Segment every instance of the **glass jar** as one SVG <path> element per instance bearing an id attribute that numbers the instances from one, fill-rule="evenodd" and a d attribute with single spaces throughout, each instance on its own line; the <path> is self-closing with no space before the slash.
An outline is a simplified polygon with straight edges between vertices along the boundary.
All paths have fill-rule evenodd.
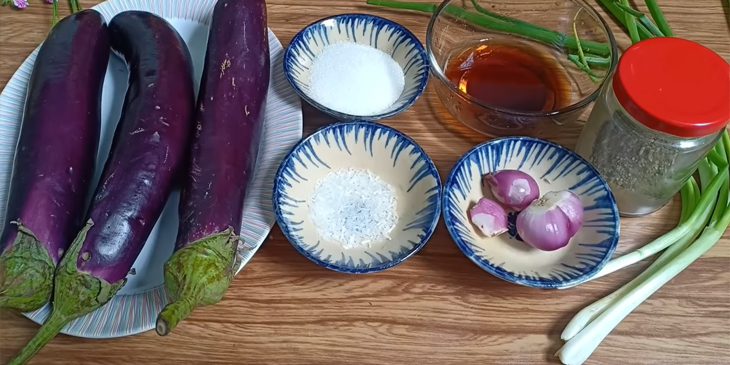
<path id="1" fill-rule="evenodd" d="M 676 38 L 656 38 L 636 44 L 627 50 L 620 61 L 612 81 L 606 84 L 599 97 L 577 143 L 576 152 L 590 162 L 607 181 L 615 197 L 621 215 L 630 217 L 650 214 L 667 204 L 696 170 L 700 162 L 719 139 L 730 118 L 730 67 L 719 55 L 696 43 Z"/>

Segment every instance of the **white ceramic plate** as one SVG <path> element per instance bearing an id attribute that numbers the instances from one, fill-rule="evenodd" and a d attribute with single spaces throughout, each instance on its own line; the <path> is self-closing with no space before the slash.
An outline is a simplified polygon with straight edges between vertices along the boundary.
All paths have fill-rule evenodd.
<path id="1" fill-rule="evenodd" d="M 61 333 L 90 338 L 110 338 L 132 335 L 153 329 L 157 315 L 167 302 L 163 281 L 163 265 L 172 253 L 178 224 L 177 209 L 180 194 L 174 192 L 134 266 L 137 275 L 129 275 L 127 285 L 105 306 L 70 323 Z M 256 170 L 244 207 L 241 236 L 246 244 L 239 273 L 253 256 L 266 238 L 275 221 L 271 198 L 275 173 L 281 161 L 302 136 L 302 118 L 300 100 L 285 79 L 282 64 L 284 50 L 275 35 L 269 30 L 269 41 L 271 56 L 271 81 L 266 108 L 264 133 Z M 145 10 L 162 16 L 174 26 L 187 43 L 194 62 L 197 86 L 201 75 L 207 41 L 208 27 L 216 0 L 172 0 L 138 1 L 110 0 L 93 7 L 105 16 L 107 23 L 117 13 L 128 10 Z M 28 82 L 37 53 L 37 48 L 24 62 L 10 80 L 0 95 L 0 207 L 6 206 L 10 175 Z M 127 85 L 127 70 L 122 60 L 112 55 L 103 87 L 102 116 L 102 137 L 98 158 L 99 164 L 103 167 L 120 114 Z M 42 323 L 51 311 L 47 306 L 26 316 L 38 323 Z M 102 169 L 97 169 L 93 187 L 99 179 Z M 4 208 L 0 214 L 0 220 L 4 219 Z"/>

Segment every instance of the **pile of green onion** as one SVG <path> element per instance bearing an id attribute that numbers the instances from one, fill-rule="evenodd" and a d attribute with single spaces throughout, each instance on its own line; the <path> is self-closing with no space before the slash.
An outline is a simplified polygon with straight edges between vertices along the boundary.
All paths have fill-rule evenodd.
<path id="1" fill-rule="evenodd" d="M 616 291 L 581 310 L 567 325 L 560 337 L 567 342 L 556 354 L 565 365 L 583 364 L 614 328 L 644 301 L 715 246 L 726 232 L 730 223 L 730 172 L 728 167 L 730 162 L 730 137 L 726 129 L 717 144 L 701 163 L 698 170 L 699 184 L 694 176 L 681 189 L 682 210 L 679 224 L 666 234 L 636 250 L 610 261 L 592 280 L 602 277 L 664 251 L 653 263 L 638 276 Z M 458 7 L 446 8 L 450 14 L 485 28 L 514 34 L 545 43 L 562 46 L 574 52 L 568 56 L 579 67 L 590 75 L 592 66 L 604 67 L 608 65 L 608 47 L 599 43 L 580 42 L 575 31 L 573 36 L 555 32 L 521 21 L 491 13 L 472 0 L 478 13 L 470 12 Z M 645 0 L 652 19 L 631 6 L 628 0 L 597 0 L 627 31 L 633 43 L 655 37 L 670 37 L 674 35 L 656 1 Z M 367 0 L 368 4 L 391 8 L 434 13 L 438 6 L 431 4 L 384 0 Z"/>

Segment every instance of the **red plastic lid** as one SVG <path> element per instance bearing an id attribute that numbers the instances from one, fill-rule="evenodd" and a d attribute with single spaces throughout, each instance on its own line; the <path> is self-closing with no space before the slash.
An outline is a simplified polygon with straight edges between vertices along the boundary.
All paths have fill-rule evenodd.
<path id="1" fill-rule="evenodd" d="M 727 126 L 730 116 L 730 65 L 715 52 L 694 42 L 678 38 L 654 38 L 643 41 L 632 46 L 621 57 L 613 82 L 614 91 L 618 100 L 631 116 L 651 129 L 681 137 L 700 137 L 717 133 Z"/>

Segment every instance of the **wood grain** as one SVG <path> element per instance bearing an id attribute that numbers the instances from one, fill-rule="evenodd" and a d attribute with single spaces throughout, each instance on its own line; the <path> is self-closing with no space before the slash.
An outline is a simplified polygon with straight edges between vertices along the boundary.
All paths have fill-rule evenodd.
<path id="1" fill-rule="evenodd" d="M 559 335 L 570 317 L 579 309 L 611 291 L 636 275 L 647 263 L 641 263 L 593 283 L 566 291 L 542 291 L 520 287 L 498 280 L 478 268 L 458 251 L 442 224 L 423 253 L 391 271 L 369 276 L 348 276 L 321 269 L 296 253 L 276 227 L 260 252 L 235 281 L 222 304 L 196 311 L 173 335 L 163 338 L 151 333 L 115 340 L 90 340 L 59 336 L 34 359 L 35 364 L 136 364 L 239 363 L 262 364 L 528 364 L 557 363 L 552 355 L 560 345 Z M 611 334 L 590 360 L 589 364 L 722 364 L 730 358 L 730 235 L 724 235 L 723 242 L 636 310 Z M 410 110 L 386 123 L 412 136 L 433 158 L 445 177 L 459 156 L 485 139 L 452 120 L 431 90 Z M 348 12 L 369 12 L 399 21 L 423 39 L 427 20 L 423 15 L 385 11 L 366 7 L 364 1 L 328 0 L 268 0 L 269 25 L 285 45 L 301 27 L 324 16 Z M 662 0 L 661 4 L 676 34 L 703 43 L 730 60 L 730 40 L 728 2 L 719 0 Z M 23 12 L 0 7 L 0 86 L 4 86 L 25 57 L 44 39 L 50 19 L 50 8 L 37 0 Z M 641 245 L 671 228 L 677 220 L 678 206 L 676 202 L 650 217 L 623 220 L 620 252 Z M 35 333 L 37 326 L 19 315 L 0 312 L 0 363 L 4 363 Z M 305 105 L 305 128 L 307 132 L 331 121 Z M 569 147 L 574 145 L 579 127 L 559 130 L 550 138 Z M 622 46 L 628 45 L 628 38 L 611 22 Z M 86 8 L 96 2 L 81 1 Z"/>

